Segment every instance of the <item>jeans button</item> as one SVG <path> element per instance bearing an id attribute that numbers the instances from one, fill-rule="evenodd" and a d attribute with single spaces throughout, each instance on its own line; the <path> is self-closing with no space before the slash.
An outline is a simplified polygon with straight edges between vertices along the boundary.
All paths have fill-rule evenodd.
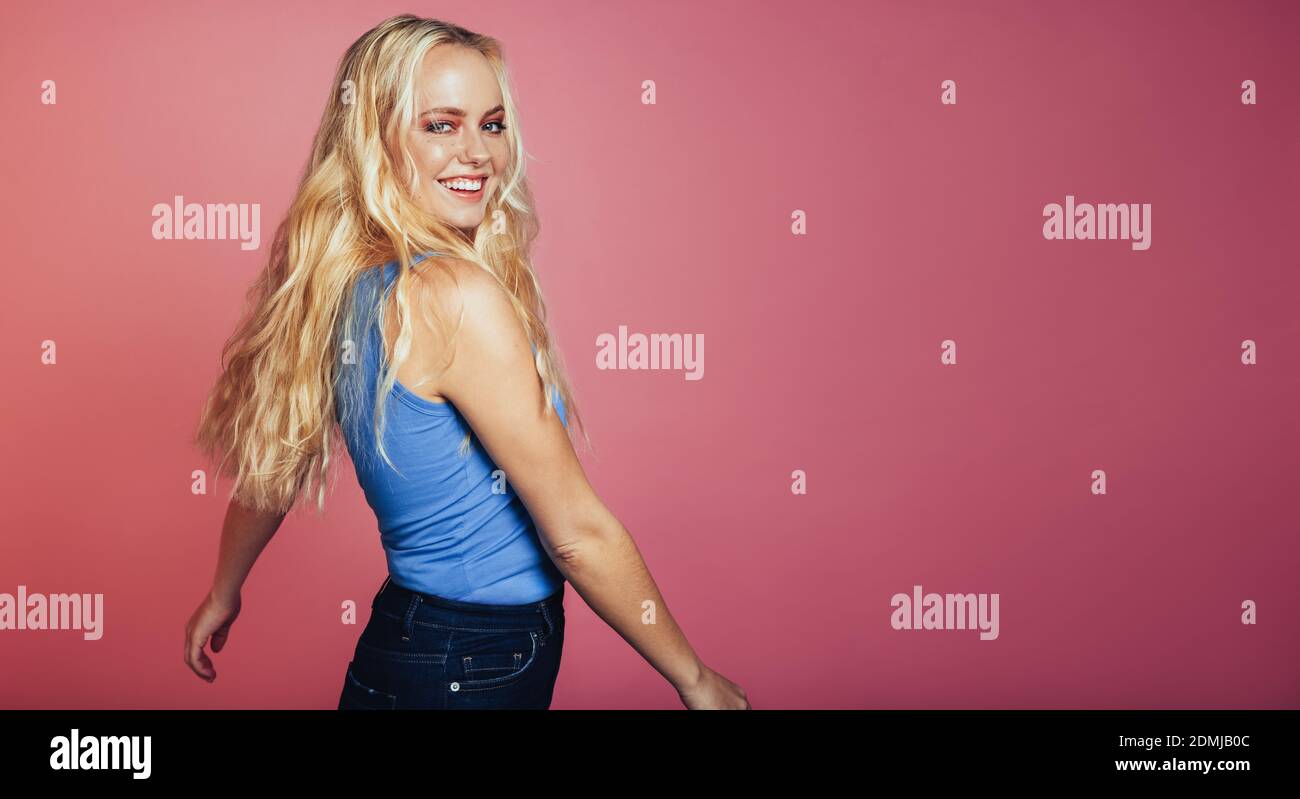
<path id="1" fill-rule="evenodd" d="M 458 682 L 452 682 L 450 685 L 450 689 L 454 692 L 459 691 L 459 687 L 460 687 Z"/>

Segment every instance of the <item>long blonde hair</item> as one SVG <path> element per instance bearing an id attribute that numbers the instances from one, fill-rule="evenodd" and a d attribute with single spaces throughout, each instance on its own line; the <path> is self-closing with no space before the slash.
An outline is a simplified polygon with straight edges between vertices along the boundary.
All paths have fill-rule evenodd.
<path id="1" fill-rule="evenodd" d="M 553 397 L 558 394 L 590 445 L 559 356 L 547 331 L 545 303 L 528 255 L 539 228 L 524 171 L 526 155 L 500 44 L 494 39 L 439 20 L 402 15 L 385 20 L 354 42 L 341 59 L 307 166 L 294 199 L 272 242 L 266 267 L 249 290 L 243 317 L 222 351 L 222 371 L 203 408 L 193 443 L 206 455 L 220 460 L 216 473 L 234 477 L 231 499 L 260 512 L 288 512 L 303 494 L 315 493 L 317 511 L 323 511 L 333 448 L 344 444 L 341 427 L 358 424 L 361 386 L 350 346 L 364 339 L 368 319 L 380 319 L 381 343 L 386 292 L 365 298 L 363 320 L 348 309 L 360 276 L 378 265 L 396 261 L 400 272 L 392 288 L 399 326 L 391 362 L 375 383 L 373 424 L 379 453 L 392 465 L 382 445 L 386 399 L 412 346 L 411 295 L 424 285 L 412 262 L 421 254 L 437 252 L 474 263 L 493 276 L 507 293 L 536 351 L 535 362 L 547 411 L 554 414 Z M 398 132 L 414 124 L 416 71 L 428 49 L 445 43 L 470 47 L 485 55 L 500 85 L 512 154 L 499 191 L 489 199 L 485 219 L 472 238 L 418 207 L 403 184 L 414 186 L 416 167 Z M 437 257 L 419 268 L 439 268 Z"/>

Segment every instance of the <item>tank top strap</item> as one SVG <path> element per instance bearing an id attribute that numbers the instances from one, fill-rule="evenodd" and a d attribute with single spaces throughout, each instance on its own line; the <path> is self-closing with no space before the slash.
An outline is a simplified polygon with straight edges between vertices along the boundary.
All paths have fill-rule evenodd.
<path id="1" fill-rule="evenodd" d="M 394 282 L 399 272 L 399 262 L 395 259 L 384 264 L 382 268 L 384 279 L 383 285 L 385 289 Z M 445 254 L 440 251 L 434 250 L 423 252 L 412 255 L 412 266 L 419 263 L 431 256 Z"/>

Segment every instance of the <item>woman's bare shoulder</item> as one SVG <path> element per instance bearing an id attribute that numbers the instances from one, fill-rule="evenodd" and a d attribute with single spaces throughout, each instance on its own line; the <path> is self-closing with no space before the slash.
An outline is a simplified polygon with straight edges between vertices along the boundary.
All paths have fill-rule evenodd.
<path id="1" fill-rule="evenodd" d="M 499 281 L 482 267 L 468 260 L 447 256 L 435 256 L 421 263 L 419 296 L 415 303 L 427 311 L 432 311 L 444 318 L 459 319 L 463 313 L 473 311 L 476 319 L 489 324 L 499 321 L 500 312 L 511 307 L 509 299 Z M 424 266 L 427 261 L 435 262 Z"/>
<path id="2" fill-rule="evenodd" d="M 411 300 L 413 314 L 418 321 L 413 351 L 418 359 L 440 378 L 454 358 L 454 353 L 461 349 L 489 348 L 522 349 L 526 355 L 529 351 L 528 337 L 505 289 L 494 276 L 475 263 L 463 259 L 442 257 L 439 263 L 423 270 Z"/>

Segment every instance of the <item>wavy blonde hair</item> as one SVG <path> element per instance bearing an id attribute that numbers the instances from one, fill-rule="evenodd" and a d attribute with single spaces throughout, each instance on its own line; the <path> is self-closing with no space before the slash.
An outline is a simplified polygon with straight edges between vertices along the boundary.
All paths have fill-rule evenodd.
<path id="1" fill-rule="evenodd" d="M 243 317 L 222 350 L 222 371 L 203 408 L 193 443 L 218 463 L 217 472 L 234 478 L 231 499 L 257 511 L 287 513 L 302 496 L 315 493 L 317 511 L 323 511 L 333 448 L 344 445 L 343 430 L 358 426 L 364 390 L 374 389 L 373 429 L 379 454 L 392 466 L 382 442 L 386 401 L 412 345 L 411 296 L 427 284 L 413 262 L 425 253 L 439 253 L 471 262 L 492 275 L 507 294 L 532 344 L 547 413 L 555 413 L 552 397 L 558 393 L 589 444 L 558 353 L 547 330 L 545 303 L 528 255 L 539 228 L 524 171 L 526 154 L 501 47 L 495 39 L 440 20 L 401 15 L 385 20 L 356 40 L 342 57 L 298 192 L 273 241 L 266 266 L 249 290 Z M 489 198 L 484 220 L 472 238 L 423 210 L 411 199 L 417 170 L 400 134 L 415 122 L 415 75 L 428 49 L 442 45 L 468 46 L 484 55 L 495 73 L 503 97 L 511 156 L 499 190 Z M 377 318 L 381 337 L 388 294 L 394 296 L 398 330 L 391 360 L 371 387 L 362 385 L 352 344 L 367 341 L 368 326 Z M 360 293 L 358 279 L 378 266 L 395 260 L 400 270 L 390 292 Z M 419 268 L 446 269 L 435 256 Z M 471 436 L 467 434 L 460 450 L 464 456 Z"/>

